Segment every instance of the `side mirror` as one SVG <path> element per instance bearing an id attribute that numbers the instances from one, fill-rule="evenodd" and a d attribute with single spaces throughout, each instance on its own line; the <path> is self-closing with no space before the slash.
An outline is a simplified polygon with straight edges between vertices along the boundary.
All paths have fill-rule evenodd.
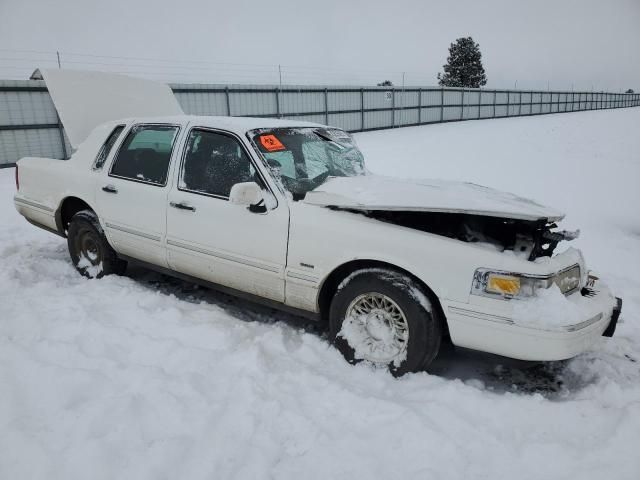
<path id="1" fill-rule="evenodd" d="M 264 198 L 262 190 L 256 182 L 244 182 L 233 185 L 230 192 L 229 199 L 232 204 L 248 206 L 249 210 L 256 213 L 263 213 L 267 210 L 264 204 Z"/>

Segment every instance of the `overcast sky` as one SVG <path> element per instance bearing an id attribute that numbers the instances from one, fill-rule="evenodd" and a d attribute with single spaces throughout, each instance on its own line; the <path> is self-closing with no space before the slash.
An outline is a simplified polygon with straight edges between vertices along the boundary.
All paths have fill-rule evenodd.
<path id="1" fill-rule="evenodd" d="M 277 64 L 282 65 L 283 83 L 334 83 L 375 82 L 389 78 L 400 84 L 404 71 L 407 85 L 433 85 L 446 59 L 449 44 L 458 37 L 471 35 L 480 45 L 490 87 L 518 88 L 591 89 L 617 91 L 630 88 L 640 91 L 640 0 L 548 0 L 523 2 L 497 0 L 444 2 L 420 0 L 370 1 L 327 0 L 309 2 L 289 0 L 249 1 L 161 0 L 146 1 L 124 0 L 0 0 L 0 78 L 22 78 L 34 65 L 55 66 L 55 50 L 61 51 L 62 67 L 120 71 L 167 81 L 221 81 L 259 83 L 279 81 Z"/>

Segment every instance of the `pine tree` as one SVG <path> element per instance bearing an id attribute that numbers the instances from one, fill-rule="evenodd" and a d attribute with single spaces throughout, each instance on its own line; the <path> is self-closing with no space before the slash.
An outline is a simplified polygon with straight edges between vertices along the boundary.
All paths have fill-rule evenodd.
<path id="1" fill-rule="evenodd" d="M 478 88 L 485 85 L 487 81 L 481 58 L 481 53 L 479 48 L 479 44 L 475 43 L 471 37 L 459 38 L 455 42 L 450 45 L 447 64 L 443 66 L 445 73 L 438 73 L 439 85 L 449 87 L 455 87 Z"/>

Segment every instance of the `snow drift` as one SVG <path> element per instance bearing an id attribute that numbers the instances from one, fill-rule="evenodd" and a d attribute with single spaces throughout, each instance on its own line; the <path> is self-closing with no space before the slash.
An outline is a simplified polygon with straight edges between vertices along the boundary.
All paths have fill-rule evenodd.
<path id="1" fill-rule="evenodd" d="M 625 300 L 625 310 L 614 339 L 603 339 L 591 352 L 565 363 L 550 364 L 530 370 L 497 358 L 461 352 L 446 355 L 434 367 L 434 374 L 416 374 L 397 380 L 384 372 L 347 364 L 322 336 L 287 316 L 136 269 L 129 276 L 90 280 L 80 277 L 70 264 L 64 240 L 29 226 L 12 208 L 13 170 L 0 172 L 0 478 L 63 479 L 249 478 L 310 479 L 399 478 L 637 479 L 640 468 L 637 446 L 640 440 L 640 295 L 640 221 L 638 217 L 640 165 L 639 109 L 630 109 L 437 125 L 357 135 L 371 170 L 383 174 L 445 178 L 479 183 L 558 206 L 568 213 L 568 228 L 582 227 L 582 237 L 575 242 L 597 270 Z M 390 163 L 391 153 L 400 150 L 408 161 Z"/>

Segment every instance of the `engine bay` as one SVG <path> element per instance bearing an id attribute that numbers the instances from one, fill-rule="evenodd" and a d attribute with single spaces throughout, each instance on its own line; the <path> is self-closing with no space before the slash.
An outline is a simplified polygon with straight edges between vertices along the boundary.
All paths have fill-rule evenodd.
<path id="1" fill-rule="evenodd" d="M 563 230 L 557 230 L 557 224 L 546 220 L 531 221 L 496 217 L 456 213 L 376 210 L 372 211 L 352 211 L 381 221 L 459 240 L 499 251 L 511 251 L 516 255 L 531 261 L 541 257 L 551 257 L 559 243 L 564 240 L 573 240 L 579 236 L 579 230 L 574 232 Z"/>

